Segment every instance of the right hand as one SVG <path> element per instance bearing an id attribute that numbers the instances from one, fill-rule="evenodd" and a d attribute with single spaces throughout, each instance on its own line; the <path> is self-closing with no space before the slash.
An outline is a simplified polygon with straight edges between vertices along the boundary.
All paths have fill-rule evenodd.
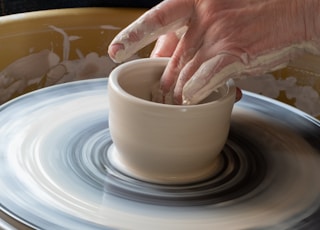
<path id="1" fill-rule="evenodd" d="M 219 86 L 229 79 L 245 75 L 257 75 L 284 67 L 292 59 L 305 52 L 320 54 L 320 0 L 166 0 L 150 10 L 117 35 L 109 47 L 109 55 L 117 62 L 122 62 L 139 50 L 162 35 L 153 52 L 153 56 L 168 56 L 172 57 L 161 79 L 161 90 L 164 95 L 173 93 L 176 104 L 197 104 Z M 187 25 L 187 30 L 180 40 L 173 32 L 178 30 Z"/>

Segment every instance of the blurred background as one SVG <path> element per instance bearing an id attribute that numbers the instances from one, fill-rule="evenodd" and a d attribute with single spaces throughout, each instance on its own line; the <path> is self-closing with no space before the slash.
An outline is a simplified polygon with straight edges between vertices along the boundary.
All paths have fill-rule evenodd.
<path id="1" fill-rule="evenodd" d="M 0 0 L 0 11 L 1 15 L 7 15 L 17 13 L 50 9 L 70 8 L 83 7 L 131 7 L 146 8 L 150 8 L 162 1 L 160 0 L 57 0 L 53 1 L 43 0 Z"/>

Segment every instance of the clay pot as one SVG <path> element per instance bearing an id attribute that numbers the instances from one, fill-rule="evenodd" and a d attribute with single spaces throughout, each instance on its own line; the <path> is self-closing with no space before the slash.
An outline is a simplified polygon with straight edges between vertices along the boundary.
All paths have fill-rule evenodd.
<path id="1" fill-rule="evenodd" d="M 236 90 L 233 81 L 229 81 L 208 97 L 204 103 L 195 105 L 172 105 L 156 103 L 151 101 L 152 88 L 159 80 L 169 59 L 165 58 L 154 59 L 146 58 L 132 61 L 120 65 L 111 72 L 108 85 L 108 96 L 110 109 L 109 116 L 109 126 L 112 139 L 114 143 L 108 152 L 109 161 L 118 169 L 124 173 L 136 178 L 150 182 L 165 184 L 180 184 L 189 183 L 201 180 L 213 175 L 219 162 L 217 158 L 225 143 L 228 135 L 231 114 L 235 99 Z"/>

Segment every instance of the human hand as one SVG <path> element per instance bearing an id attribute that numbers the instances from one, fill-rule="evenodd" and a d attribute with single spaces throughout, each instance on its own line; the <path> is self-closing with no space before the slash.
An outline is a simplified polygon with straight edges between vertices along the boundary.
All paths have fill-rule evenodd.
<path id="1" fill-rule="evenodd" d="M 176 104 L 196 104 L 230 78 L 234 78 L 246 75 L 256 75 L 275 70 L 286 66 L 288 62 L 297 56 L 305 52 L 320 54 L 319 40 L 320 36 L 320 1 L 316 0 L 229 0 L 166 0 L 147 12 L 116 36 L 109 47 L 109 55 L 115 62 L 122 62 L 146 45 L 159 38 L 151 56 L 168 56 L 172 57 L 161 79 L 160 87 L 163 94 L 173 93 Z"/>

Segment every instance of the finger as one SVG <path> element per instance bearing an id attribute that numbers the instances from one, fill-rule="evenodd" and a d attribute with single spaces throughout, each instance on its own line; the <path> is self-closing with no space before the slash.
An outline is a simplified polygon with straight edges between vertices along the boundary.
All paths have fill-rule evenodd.
<path id="1" fill-rule="evenodd" d="M 186 84 L 199 68 L 204 61 L 206 61 L 202 58 L 206 58 L 201 54 L 197 53 L 193 58 L 193 59 L 188 62 L 183 68 L 180 72 L 177 80 L 175 86 L 173 94 L 174 102 L 176 104 L 182 104 L 182 93 L 184 85 Z"/>
<path id="2" fill-rule="evenodd" d="M 182 103 L 182 95 L 183 89 L 185 85 L 192 77 L 202 64 L 203 63 L 212 58 L 212 54 L 217 52 L 216 49 L 218 48 L 214 48 L 212 47 L 217 47 L 214 45 L 203 44 L 200 42 L 198 42 L 198 46 L 197 51 L 194 55 L 192 59 L 186 64 L 180 72 L 177 80 L 175 86 L 173 95 L 174 101 L 177 105 Z M 217 46 L 220 47 L 218 44 Z"/>
<path id="3" fill-rule="evenodd" d="M 116 62 L 122 62 L 124 61 L 145 46 L 156 40 L 159 36 L 167 33 L 171 31 L 175 31 L 187 24 L 190 17 L 193 11 L 193 1 L 187 0 L 181 0 L 177 1 L 173 0 L 168 0 L 163 2 L 148 11 L 126 28 L 117 35 L 111 43 L 108 50 L 109 56 Z"/>
<path id="4" fill-rule="evenodd" d="M 229 79 L 237 75 L 241 75 L 244 70 L 244 65 L 239 58 L 233 55 L 225 54 L 220 54 L 207 61 L 203 63 L 200 67 L 185 85 L 182 92 L 183 104 L 196 104 L 206 98 L 210 93 L 223 84 Z"/>
<path id="5" fill-rule="evenodd" d="M 179 76 L 183 75 L 187 78 L 192 75 L 199 65 L 196 66 L 190 65 L 181 73 L 184 68 L 194 57 L 202 45 L 204 31 L 201 28 L 196 20 L 195 20 L 190 23 L 188 30 L 185 33 L 181 38 L 161 78 L 160 85 L 162 92 L 166 94 L 173 91 L 176 84 Z"/>
<path id="6" fill-rule="evenodd" d="M 159 37 L 153 50 L 150 56 L 151 57 L 171 57 L 174 52 L 179 41 L 179 39 L 176 34 L 175 32 L 170 32 L 169 34 L 163 35 Z"/>
<path id="7" fill-rule="evenodd" d="M 219 85 L 216 87 L 212 84 L 212 90 L 207 92 L 208 96 L 213 90 L 228 80 L 228 78 L 219 82 L 219 78 L 214 75 L 227 65 L 237 61 L 240 61 L 243 65 L 242 71 L 244 71 L 244 66 L 249 63 L 249 58 L 245 51 L 241 49 L 233 47 L 234 48 L 229 48 L 226 44 L 215 42 L 212 44 L 205 44 L 201 46 L 192 60 L 184 67 L 179 76 L 175 88 L 173 97 L 175 102 L 179 104 L 183 104 L 183 95 L 184 87 L 191 78 L 195 78 L 195 76 L 200 75 L 199 78 L 204 78 L 199 80 L 201 82 L 196 82 L 199 86 L 204 79 L 207 83 L 211 78 L 217 78 L 213 80 L 212 81 Z M 218 55 L 219 58 L 213 64 L 208 60 L 213 59 L 211 55 L 215 53 L 221 52 L 219 49 L 224 50 L 223 52 L 224 54 Z M 206 76 L 204 72 L 209 73 L 213 71 L 210 76 Z M 208 63 L 211 63 L 210 67 Z M 203 99 L 199 99 L 200 101 Z"/>

